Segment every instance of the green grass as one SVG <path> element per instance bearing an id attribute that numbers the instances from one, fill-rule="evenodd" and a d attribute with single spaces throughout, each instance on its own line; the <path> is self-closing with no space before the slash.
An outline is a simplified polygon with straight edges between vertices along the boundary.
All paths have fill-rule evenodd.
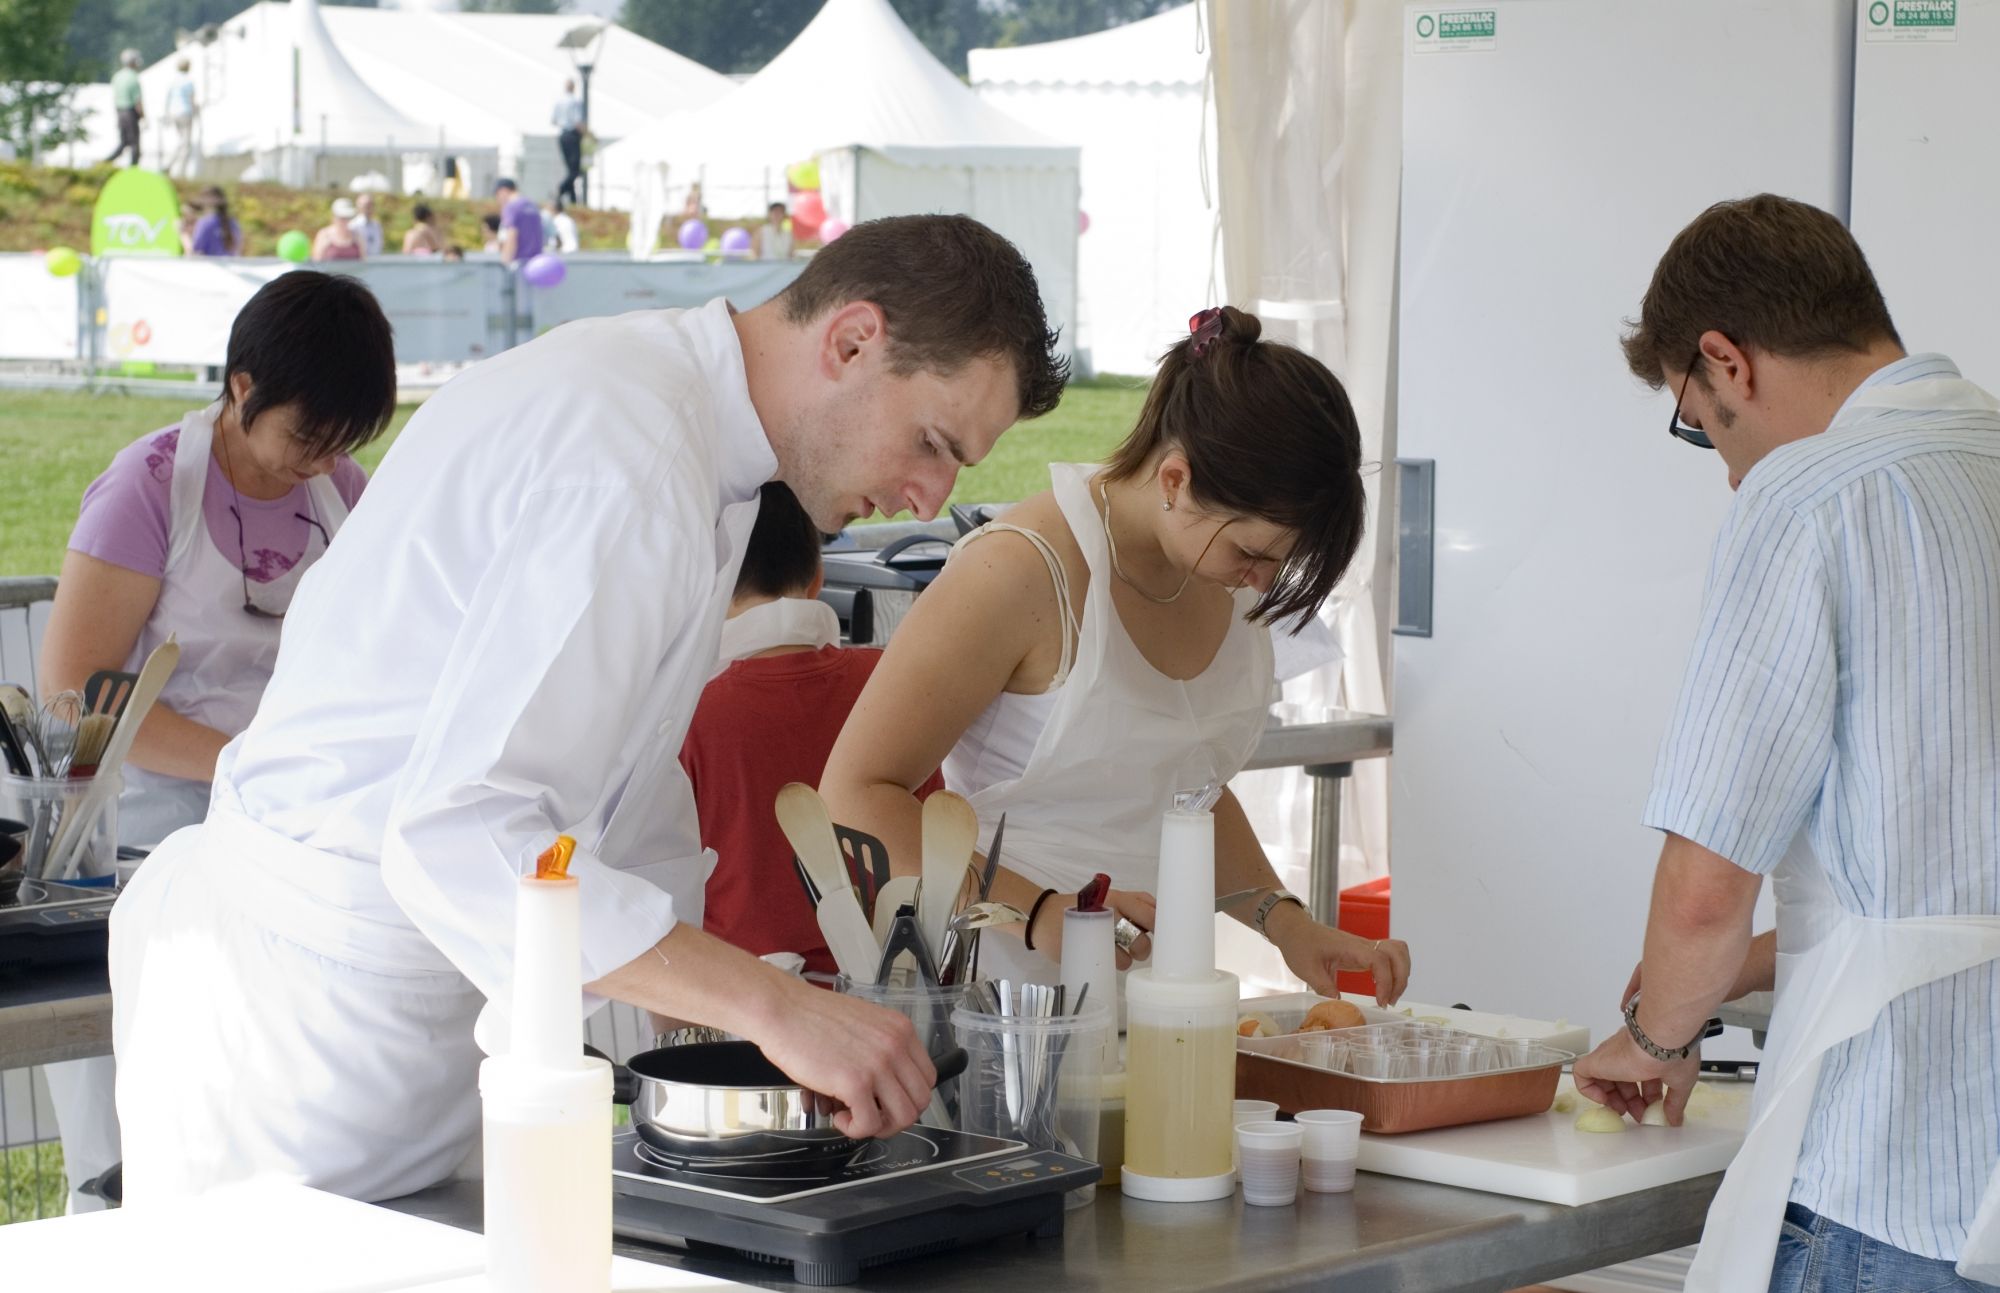
<path id="1" fill-rule="evenodd" d="M 187 400 L 136 396 L 0 391 L 0 464 L 4 464 L 4 488 L 0 488 L 0 576 L 56 574 L 85 489 L 119 449 L 145 433 L 177 423 L 190 406 Z M 1047 464 L 1057 461 L 1091 461 L 1102 457 L 1129 431 L 1143 397 L 1143 386 L 1131 379 L 1111 378 L 1073 385 L 1056 411 L 1007 433 L 984 463 L 961 472 L 953 501 L 1010 502 L 1048 487 Z M 371 471 L 416 406 L 400 406 L 389 433 L 356 456 Z"/>
<path id="2" fill-rule="evenodd" d="M 0 1224 L 65 1215 L 68 1193 L 60 1143 L 48 1142 L 0 1151 Z"/>

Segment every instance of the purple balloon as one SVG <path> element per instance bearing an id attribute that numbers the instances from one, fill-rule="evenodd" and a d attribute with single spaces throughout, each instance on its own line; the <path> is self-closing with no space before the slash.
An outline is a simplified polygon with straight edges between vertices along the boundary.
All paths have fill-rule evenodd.
<path id="1" fill-rule="evenodd" d="M 678 230 L 677 239 L 680 246 L 688 250 L 700 250 L 706 245 L 709 235 L 705 222 L 698 218 L 691 218 L 684 222 Z"/>
<path id="2" fill-rule="evenodd" d="M 529 285 L 539 288 L 551 288 L 563 282 L 566 275 L 566 265 L 559 256 L 545 253 L 531 258 L 523 267 L 522 276 Z"/>
<path id="3" fill-rule="evenodd" d="M 737 226 L 727 230 L 721 235 L 720 248 L 725 255 L 742 255 L 750 252 L 752 241 L 751 234 L 747 229 Z"/>

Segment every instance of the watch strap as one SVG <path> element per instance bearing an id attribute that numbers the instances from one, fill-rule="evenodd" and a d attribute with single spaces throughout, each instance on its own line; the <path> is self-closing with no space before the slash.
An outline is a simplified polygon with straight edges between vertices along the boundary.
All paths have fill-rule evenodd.
<path id="1" fill-rule="evenodd" d="M 1279 903 L 1288 901 L 1298 905 L 1303 909 L 1307 909 L 1304 901 L 1295 894 L 1280 888 L 1272 891 L 1260 903 L 1253 917 L 1253 925 L 1257 932 L 1269 942 L 1270 937 L 1267 927 L 1268 917 Z"/>

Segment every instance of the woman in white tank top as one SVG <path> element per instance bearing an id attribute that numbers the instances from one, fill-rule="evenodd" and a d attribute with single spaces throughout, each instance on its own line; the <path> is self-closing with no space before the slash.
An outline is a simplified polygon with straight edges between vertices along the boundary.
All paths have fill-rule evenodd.
<path id="1" fill-rule="evenodd" d="M 1164 359 L 1134 430 L 1105 466 L 1053 465 L 1051 487 L 960 542 L 951 562 L 905 618 L 836 744 L 820 787 L 836 819 L 882 838 L 898 873 L 921 869 L 921 809 L 910 790 L 942 762 L 947 784 L 973 802 L 984 842 L 1007 813 L 1006 852 L 991 895 L 1035 914 L 1020 938 L 987 940 L 982 968 L 996 976 L 1053 981 L 1060 955 L 1061 913 L 1095 872 L 1111 876 L 1110 904 L 1144 930 L 1152 927 L 1159 821 L 1178 790 L 1228 782 L 1255 750 L 1274 691 L 1270 626 L 1284 632 L 1318 610 L 1351 560 L 1365 524 L 1358 429 L 1346 394 L 1326 367 L 1294 348 L 1260 341 L 1256 317 L 1228 308 L 1203 311 Z M 1398 999 L 1409 976 L 1408 949 L 1394 939 L 1373 943 L 1318 924 L 1279 884 L 1238 802 L 1225 791 L 1216 806 L 1217 894 L 1259 889 L 1229 911 L 1278 945 L 1291 969 L 1317 991 L 1333 994 L 1338 970 L 1372 971 L 1382 1002 Z"/>

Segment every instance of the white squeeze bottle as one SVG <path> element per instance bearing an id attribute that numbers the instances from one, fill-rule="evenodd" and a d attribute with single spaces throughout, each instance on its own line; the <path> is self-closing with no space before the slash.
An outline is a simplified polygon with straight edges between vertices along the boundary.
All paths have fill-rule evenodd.
<path id="1" fill-rule="evenodd" d="M 610 1283 L 612 1232 L 612 1074 L 608 1062 L 583 1054 L 578 882 L 565 873 L 574 841 L 565 835 L 538 862 L 537 875 L 519 880 L 509 1046 L 481 1063 L 479 1084 L 483 1103 L 484 1219 L 488 1284 L 493 1293 L 606 1293 Z"/>
<path id="2" fill-rule="evenodd" d="M 1177 807 L 1163 817 L 1158 888 L 1158 916 L 1150 965 L 1131 971 L 1126 980 L 1127 1027 L 1126 1130 L 1120 1188 L 1126 1196 L 1155 1201 L 1200 1201 L 1229 1197 L 1236 1188 L 1231 1156 L 1238 985 L 1237 976 L 1214 968 L 1214 822 L 1210 812 Z"/>

